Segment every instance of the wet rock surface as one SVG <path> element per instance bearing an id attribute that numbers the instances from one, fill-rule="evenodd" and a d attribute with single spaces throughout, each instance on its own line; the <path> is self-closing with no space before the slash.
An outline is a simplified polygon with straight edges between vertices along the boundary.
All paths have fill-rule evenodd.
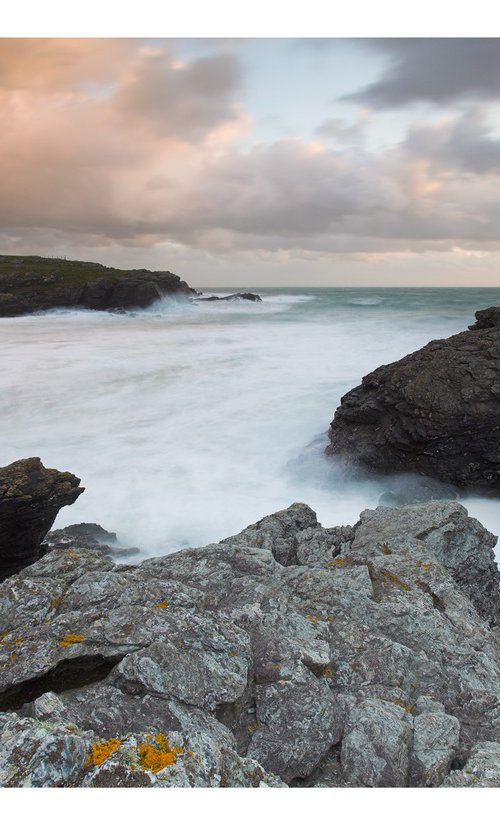
<path id="1" fill-rule="evenodd" d="M 434 478 L 463 489 L 487 490 L 498 495 L 500 486 L 500 307 L 492 307 L 476 312 L 476 323 L 466 331 L 443 340 L 432 341 L 421 349 L 392 364 L 382 366 L 363 378 L 362 384 L 345 394 L 330 426 L 328 454 L 339 457 L 343 467 L 353 472 L 362 468 L 373 472 L 394 473 L 411 472 Z"/>
<path id="2" fill-rule="evenodd" d="M 71 473 L 45 468 L 40 459 L 35 457 L 17 461 L 0 469 L 0 581 L 36 559 L 42 554 L 41 543 L 44 537 L 51 527 L 61 507 L 72 504 L 83 491 L 78 478 Z"/>
<path id="3" fill-rule="evenodd" d="M 357 525 L 323 529 L 310 507 L 299 503 L 264 519 L 223 542 L 147 560 L 136 566 L 116 563 L 106 546 L 57 546 L 0 585 L 0 783 L 6 786 L 148 787 L 152 786 L 251 787 L 290 785 L 333 787 L 490 786 L 499 780 L 500 680 L 497 631 L 492 627 L 498 610 L 498 578 L 491 551 L 494 538 L 456 502 L 433 502 L 412 506 L 365 511 Z"/>
<path id="4" fill-rule="evenodd" d="M 34 256 L 0 256 L 0 316 L 14 316 L 58 308 L 78 308 L 98 310 L 145 308 L 164 296 L 174 296 L 187 299 L 198 294 L 176 275 L 168 271 L 130 270 L 120 270 L 95 263 Z"/>

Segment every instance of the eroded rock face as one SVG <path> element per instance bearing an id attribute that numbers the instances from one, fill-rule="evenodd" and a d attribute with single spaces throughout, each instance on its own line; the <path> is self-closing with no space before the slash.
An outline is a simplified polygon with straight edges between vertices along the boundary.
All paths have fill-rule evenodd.
<path id="1" fill-rule="evenodd" d="M 106 545 L 86 548 L 60 546 L 0 585 L 0 781 L 7 786 L 219 786 L 252 787 L 283 784 L 331 787 L 370 787 L 488 785 L 497 777 L 500 734 L 500 672 L 494 632 L 478 612 L 493 613 L 495 568 L 491 560 L 492 536 L 453 501 L 365 512 L 355 527 L 322 528 L 311 509 L 300 503 L 264 519 L 223 542 L 145 561 L 138 566 L 115 564 Z M 474 574 L 462 576 L 465 564 Z"/>
<path id="2" fill-rule="evenodd" d="M 80 479 L 70 473 L 45 468 L 39 458 L 31 458 L 18 461 L 0 469 L 0 580 L 38 559 L 42 540 L 51 527 L 61 507 L 72 504 L 84 490 L 80 485 Z"/>
<path id="3" fill-rule="evenodd" d="M 344 467 L 350 470 L 363 467 L 371 471 L 398 473 L 408 471 L 432 477 L 461 488 L 480 489 L 500 492 L 500 308 L 493 307 L 476 313 L 477 323 L 468 330 L 444 340 L 432 341 L 420 350 L 392 364 L 382 366 L 363 378 L 362 384 L 343 396 L 329 430 L 330 443 L 326 453 L 339 457 Z"/>

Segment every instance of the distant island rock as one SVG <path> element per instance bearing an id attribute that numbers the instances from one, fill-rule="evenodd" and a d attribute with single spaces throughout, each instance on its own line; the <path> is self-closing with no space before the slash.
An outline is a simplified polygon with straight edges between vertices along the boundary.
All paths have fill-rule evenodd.
<path id="1" fill-rule="evenodd" d="M 231 302 L 243 301 L 258 302 L 262 302 L 262 298 L 258 294 L 248 293 L 236 293 L 221 297 L 217 296 L 202 297 L 198 297 L 194 299 L 197 302 L 201 301 L 208 302 L 216 302 L 220 301 Z"/>
<path id="2" fill-rule="evenodd" d="M 327 448 L 327 454 L 339 457 L 345 469 L 365 468 L 371 471 L 390 473 L 412 472 L 432 477 L 464 489 L 486 490 L 500 494 L 500 307 L 491 307 L 475 313 L 476 321 L 468 330 L 445 339 L 432 341 L 421 349 L 392 364 L 382 366 L 363 378 L 362 383 L 344 396 L 329 429 L 330 444 Z"/>
<path id="3" fill-rule="evenodd" d="M 0 583 L 0 787 L 496 787 L 500 781 L 499 668 L 495 634 L 500 615 L 499 574 L 491 551 L 496 539 L 457 503 L 440 501 L 399 508 L 366 509 L 355 526 L 323 528 L 308 505 L 297 503 L 216 544 L 181 551 L 133 565 L 115 563 L 113 535 L 94 524 L 75 525 L 46 537 L 50 547 L 44 556 Z M 22 498 L 39 496 L 36 476 L 32 488 L 23 481 Z"/>
<path id="4" fill-rule="evenodd" d="M 168 296 L 191 298 L 199 294 L 176 275 L 168 271 L 150 271 L 146 269 L 123 270 L 95 263 L 37 256 L 12 256 L 2 255 L 0 259 L 0 316 L 15 316 L 58 308 L 74 308 L 100 310 L 145 308 L 161 298 Z"/>

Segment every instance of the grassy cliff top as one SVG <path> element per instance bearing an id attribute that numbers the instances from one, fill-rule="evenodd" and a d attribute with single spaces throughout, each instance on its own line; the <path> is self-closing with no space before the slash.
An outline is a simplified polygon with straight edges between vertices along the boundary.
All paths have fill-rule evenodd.
<path id="1" fill-rule="evenodd" d="M 67 283 L 81 284 L 100 277 L 117 279 L 133 273 L 148 273 L 146 269 L 127 270 L 115 268 L 92 262 L 68 260 L 64 258 L 60 258 L 36 256 L 0 255 L 0 276 L 18 276 L 20 280 L 27 275 L 44 277 L 53 276 Z"/>

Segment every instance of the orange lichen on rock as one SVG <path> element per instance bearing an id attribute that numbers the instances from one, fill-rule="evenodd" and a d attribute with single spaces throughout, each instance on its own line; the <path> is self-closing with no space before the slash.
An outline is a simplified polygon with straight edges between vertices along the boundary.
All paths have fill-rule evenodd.
<path id="1" fill-rule="evenodd" d="M 87 765 L 97 765 L 101 764 L 116 750 L 120 747 L 122 741 L 112 738 L 106 741 L 100 741 L 92 743 L 91 752 L 87 759 Z"/>
<path id="2" fill-rule="evenodd" d="M 64 647 L 83 642 L 85 640 L 85 636 L 81 635 L 67 633 L 62 640 L 61 639 L 58 643 L 59 646 Z"/>
<path id="3" fill-rule="evenodd" d="M 169 605 L 169 603 L 165 601 L 164 602 L 160 602 L 155 604 L 154 607 L 157 608 L 167 608 Z"/>
<path id="4" fill-rule="evenodd" d="M 322 621 L 321 617 L 310 614 L 308 614 L 307 617 L 308 620 L 312 622 L 317 623 Z"/>
<path id="5" fill-rule="evenodd" d="M 412 714 L 413 712 L 413 705 L 408 704 L 400 700 L 394 700 L 393 703 L 394 704 L 404 709 L 406 713 L 408 713 Z"/>
<path id="6" fill-rule="evenodd" d="M 66 551 L 67 554 L 76 559 L 80 559 L 80 555 L 72 548 L 67 548 Z"/>
<path id="7" fill-rule="evenodd" d="M 153 738 L 158 747 L 147 741 L 142 742 L 138 745 L 139 763 L 143 769 L 156 773 L 171 765 L 175 764 L 178 755 L 184 753 L 183 749 L 176 746 L 170 747 L 168 737 L 160 733 Z"/>
<path id="8" fill-rule="evenodd" d="M 391 582 L 391 583 L 395 584 L 405 591 L 410 591 L 410 586 L 404 582 L 396 575 L 390 571 L 384 570 L 382 574 L 384 579 Z"/>
<path id="9" fill-rule="evenodd" d="M 382 542 L 380 546 L 384 554 L 387 555 L 392 554 L 392 551 L 388 545 Z"/>
<path id="10" fill-rule="evenodd" d="M 327 563 L 327 566 L 330 566 L 343 565 L 347 563 L 347 559 L 341 558 L 337 558 Z"/>
<path id="11" fill-rule="evenodd" d="M 50 600 L 50 607 L 53 609 L 58 609 L 61 603 L 62 597 L 60 594 L 59 596 L 55 597 Z"/>

